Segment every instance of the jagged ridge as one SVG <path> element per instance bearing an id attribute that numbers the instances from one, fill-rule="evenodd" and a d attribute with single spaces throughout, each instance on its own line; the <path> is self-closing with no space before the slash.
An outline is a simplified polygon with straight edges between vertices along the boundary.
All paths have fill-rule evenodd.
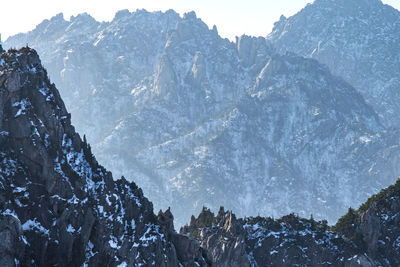
<path id="1" fill-rule="evenodd" d="M 180 229 L 181 233 L 195 238 L 201 242 L 201 246 L 208 251 L 208 257 L 218 266 L 365 266 L 398 266 L 400 262 L 399 258 L 400 252 L 400 178 L 395 184 L 383 190 L 378 194 L 373 196 L 356 210 L 352 209 L 339 220 L 337 224 L 331 227 L 327 225 L 327 221 L 315 221 L 312 217 L 308 219 L 301 218 L 293 214 L 288 215 L 276 220 L 271 218 L 253 217 L 239 219 L 230 211 L 226 212 L 221 208 L 216 216 L 205 207 L 196 219 L 193 215 L 189 224 Z"/>

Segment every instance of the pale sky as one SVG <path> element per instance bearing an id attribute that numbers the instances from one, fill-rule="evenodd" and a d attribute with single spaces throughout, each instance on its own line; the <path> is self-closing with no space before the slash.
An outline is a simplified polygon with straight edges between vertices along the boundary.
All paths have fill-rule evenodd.
<path id="1" fill-rule="evenodd" d="M 64 13 L 64 18 L 69 20 L 70 16 L 85 12 L 89 14 L 99 21 L 110 21 L 118 10 L 125 9 L 129 9 L 131 12 L 142 8 L 153 11 L 172 9 L 181 14 L 194 10 L 201 19 L 207 23 L 210 27 L 216 25 L 220 34 L 223 36 L 231 39 L 244 33 L 257 36 L 266 36 L 271 30 L 274 22 L 276 22 L 282 14 L 286 16 L 293 15 L 307 4 L 313 2 L 313 0 L 109 0 L 105 1 L 99 0 L 33 0 L 6 1 L 2 0 L 0 3 L 0 30 L 3 42 L 8 36 L 31 30 L 44 19 L 48 19 L 60 12 Z M 383 2 L 391 5 L 400 10 L 400 0 L 383 0 Z"/>

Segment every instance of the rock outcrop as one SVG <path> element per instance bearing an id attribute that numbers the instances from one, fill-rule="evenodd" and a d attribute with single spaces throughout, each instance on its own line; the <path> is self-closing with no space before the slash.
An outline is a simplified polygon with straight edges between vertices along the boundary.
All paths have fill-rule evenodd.
<path id="1" fill-rule="evenodd" d="M 197 219 L 193 219 L 190 224 L 181 228 L 181 233 L 197 239 L 201 242 L 201 246 L 208 251 L 208 256 L 216 266 L 226 267 L 231 266 L 336 266 L 374 266 L 374 262 L 361 252 L 355 244 L 348 240 L 339 236 L 334 232 L 330 231 L 325 221 L 319 222 L 312 219 L 303 219 L 292 214 L 276 220 L 270 218 L 252 217 L 238 220 L 232 212 L 225 212 L 222 207 L 216 216 L 205 207 Z"/>
<path id="2" fill-rule="evenodd" d="M 375 260 L 377 265 L 390 266 L 400 266 L 400 178 L 395 184 L 383 190 L 378 194 L 372 197 L 357 210 L 351 210 L 344 216 L 340 219 L 334 228 L 350 239 L 355 241 L 359 247 L 363 248 L 370 257 Z"/>
<path id="3" fill-rule="evenodd" d="M 191 223 L 181 228 L 180 233 L 195 238 L 201 243 L 201 247 L 207 251 L 207 257 L 217 266 L 349 266 L 362 266 L 366 267 L 379 266 L 400 266 L 400 178 L 395 184 L 383 190 L 378 194 L 373 196 L 357 210 L 351 209 L 333 226 L 328 226 L 326 221 L 316 221 L 312 218 L 304 219 L 292 214 L 288 215 L 276 220 L 271 218 L 253 217 L 238 219 L 231 211 L 225 212 L 222 206 L 216 216 L 208 209 L 204 207 L 198 218 L 192 217 Z"/>
<path id="4" fill-rule="evenodd" d="M 4 213 L 0 215 L 0 240 L 2 241 L 0 244 L 0 266 L 14 266 L 19 264 L 19 259 L 23 258 L 25 247 L 22 237 L 22 229 L 20 221 L 16 217 L 11 214 L 4 214 Z"/>
<path id="5" fill-rule="evenodd" d="M 0 246 L 0 266 L 14 266 L 179 266 L 196 266 L 196 264 L 207 266 L 197 242 L 186 237 L 171 237 L 177 235 L 171 227 L 160 222 L 154 214 L 152 203 L 144 197 L 141 189 L 124 178 L 114 181 L 111 174 L 96 161 L 85 138 L 81 139 L 70 122 L 71 118 L 64 105 L 54 84 L 50 82 L 36 52 L 27 48 L 0 53 Z M 179 242 L 174 245 L 175 239 L 186 239 L 184 248 Z"/>

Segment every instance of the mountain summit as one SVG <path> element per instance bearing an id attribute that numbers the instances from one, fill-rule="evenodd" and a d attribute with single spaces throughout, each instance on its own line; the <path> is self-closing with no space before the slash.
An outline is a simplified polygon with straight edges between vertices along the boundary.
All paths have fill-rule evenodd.
<path id="1" fill-rule="evenodd" d="M 389 128 L 398 128 L 400 121 L 399 91 L 400 59 L 397 52 L 400 48 L 400 12 L 390 6 L 382 4 L 381 0 L 350 0 L 346 1 L 316 0 L 313 4 L 309 4 L 297 14 L 289 18 L 283 18 L 275 24 L 273 31 L 267 38 L 274 46 L 277 52 L 282 53 L 290 52 L 307 57 L 311 57 L 327 65 L 334 74 L 342 77 L 359 91 L 370 105 L 374 107 L 384 125 Z"/>

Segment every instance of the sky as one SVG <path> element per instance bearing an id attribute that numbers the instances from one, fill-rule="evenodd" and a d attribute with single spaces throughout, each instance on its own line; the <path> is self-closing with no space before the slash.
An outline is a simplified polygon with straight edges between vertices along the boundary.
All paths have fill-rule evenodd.
<path id="1" fill-rule="evenodd" d="M 1 1 L 0 12 L 0 31 L 3 42 L 8 36 L 31 30 L 44 19 L 48 19 L 61 12 L 64 13 L 64 19 L 69 20 L 70 16 L 85 12 L 90 13 L 97 21 L 110 21 L 118 10 L 125 9 L 129 9 L 131 12 L 142 8 L 153 11 L 173 9 L 181 14 L 194 10 L 201 19 L 211 27 L 216 25 L 221 36 L 233 40 L 235 36 L 239 36 L 245 33 L 249 35 L 260 36 L 266 36 L 271 30 L 275 21 L 279 20 L 280 15 L 290 16 L 296 13 L 313 0 L 200 0 L 113 0 L 109 1 L 93 0 L 20 0 L 18 1 Z M 400 0 L 383 0 L 383 2 L 391 5 L 400 10 Z"/>

